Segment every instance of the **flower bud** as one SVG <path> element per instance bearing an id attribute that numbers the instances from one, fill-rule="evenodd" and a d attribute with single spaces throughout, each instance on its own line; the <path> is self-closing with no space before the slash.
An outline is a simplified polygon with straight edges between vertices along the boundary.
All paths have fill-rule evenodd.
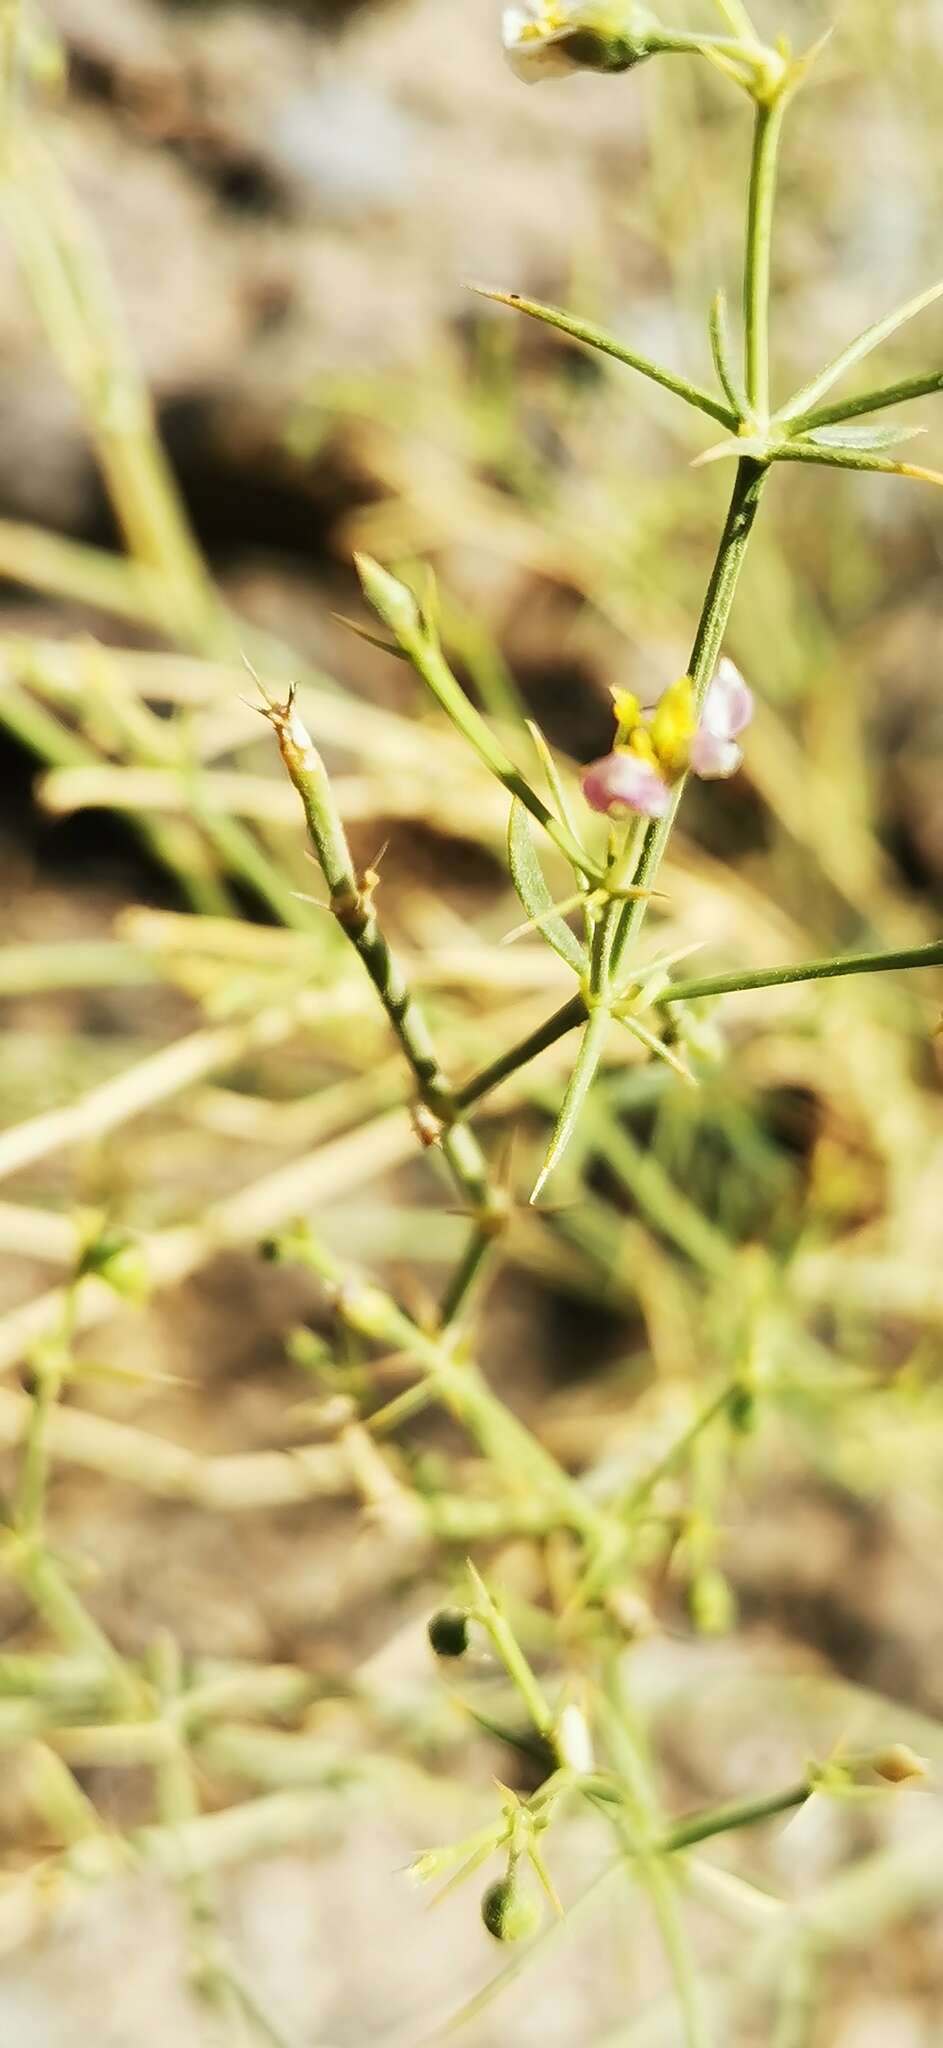
<path id="1" fill-rule="evenodd" d="M 451 1606 L 435 1612 L 427 1624 L 428 1639 L 435 1656 L 445 1659 L 455 1659 L 463 1656 L 469 1647 L 469 1618 L 465 1611 Z"/>
<path id="2" fill-rule="evenodd" d="M 522 1888 L 510 1872 L 506 1877 L 492 1884 L 484 1894 L 481 1903 L 481 1916 L 487 1930 L 498 1942 L 511 1942 L 528 1939 L 537 1931 L 542 1918 L 538 1901 Z"/>
<path id="3" fill-rule="evenodd" d="M 366 599 L 378 615 L 397 637 L 411 637 L 421 631 L 421 619 L 418 604 L 410 589 L 384 569 L 369 555 L 358 553 L 353 557 Z"/>
<path id="4" fill-rule="evenodd" d="M 528 83 L 582 69 L 609 72 L 627 71 L 652 53 L 651 32 L 658 27 L 654 18 L 637 0 L 524 0 L 505 8 L 503 19 L 503 43 L 509 64 L 519 78 Z"/>

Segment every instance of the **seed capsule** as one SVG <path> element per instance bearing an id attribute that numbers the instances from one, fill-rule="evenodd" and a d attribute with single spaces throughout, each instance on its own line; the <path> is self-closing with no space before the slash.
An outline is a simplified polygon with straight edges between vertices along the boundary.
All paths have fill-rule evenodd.
<path id="1" fill-rule="evenodd" d="M 481 1913 L 485 1927 L 496 1941 L 511 1942 L 527 1939 L 537 1932 L 541 1918 L 540 1908 L 535 1899 L 520 1888 L 514 1878 L 509 1875 L 490 1886 L 482 1898 Z"/>
<path id="2" fill-rule="evenodd" d="M 469 1633 L 468 1616 L 464 1611 L 456 1608 L 444 1608 L 435 1613 L 428 1622 L 427 1633 L 431 1648 L 437 1657 L 455 1659 L 463 1656 L 469 1647 Z"/>

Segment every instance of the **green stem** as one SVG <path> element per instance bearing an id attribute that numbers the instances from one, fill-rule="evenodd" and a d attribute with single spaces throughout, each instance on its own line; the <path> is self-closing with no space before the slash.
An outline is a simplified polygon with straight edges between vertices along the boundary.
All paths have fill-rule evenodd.
<path id="1" fill-rule="evenodd" d="M 695 689 L 695 708 L 699 715 L 720 654 L 745 554 L 751 535 L 761 493 L 768 471 L 765 465 L 745 457 L 738 464 L 731 500 L 693 645 L 690 670 Z M 686 778 L 676 785 L 671 811 L 663 818 L 650 821 L 635 878 L 638 889 L 651 892 L 672 829 Z M 647 907 L 647 896 L 643 894 L 624 907 L 612 954 L 611 973 L 616 980 L 628 948 L 641 929 Z"/>
<path id="2" fill-rule="evenodd" d="M 813 1781 L 806 1779 L 778 1792 L 756 1800 L 736 1803 L 698 1814 L 675 1824 L 665 1835 L 660 1845 L 662 1852 L 672 1853 L 686 1849 L 724 1833 L 755 1825 L 804 1805 L 817 1789 Z"/>
<path id="3" fill-rule="evenodd" d="M 549 1738 L 553 1725 L 552 1712 L 540 1686 L 505 1616 L 494 1600 L 480 1575 L 470 1563 L 469 1570 L 475 1595 L 474 1614 L 489 1636 L 495 1652 L 520 1696 L 538 1734 Z"/>
<path id="4" fill-rule="evenodd" d="M 920 947 L 843 957 L 839 956 L 790 966 L 782 966 L 745 973 L 739 972 L 676 983 L 659 998 L 659 1005 L 763 988 L 783 986 L 868 973 L 943 965 L 943 939 Z"/>
<path id="5" fill-rule="evenodd" d="M 501 1055 L 456 1091 L 455 1100 L 459 1109 L 465 1111 L 514 1074 L 531 1063 L 539 1054 L 586 1021 L 587 1008 L 581 995 L 570 999 L 544 1023 Z"/>
<path id="6" fill-rule="evenodd" d="M 768 420 L 770 407 L 769 346 L 769 312 L 773 214 L 775 202 L 778 156 L 786 97 L 781 89 L 770 101 L 757 101 L 748 208 L 747 240 L 744 279 L 744 325 L 746 393 L 749 406 L 761 424 Z"/>
<path id="7" fill-rule="evenodd" d="M 500 1222 L 498 1215 L 490 1212 L 473 1227 L 460 1260 L 449 1280 L 440 1305 L 439 1317 L 441 1329 L 447 1330 L 459 1321 L 495 1239 Z"/>
<path id="8" fill-rule="evenodd" d="M 457 1361 L 445 1333 L 423 1331 L 383 1289 L 352 1277 L 321 1242 L 308 1233 L 303 1243 L 293 1246 L 293 1257 L 318 1273 L 335 1294 L 338 1314 L 351 1330 L 391 1352 L 408 1355 L 428 1380 L 443 1407 L 473 1438 L 486 1460 L 495 1466 L 519 1500 L 529 1485 L 546 1506 L 552 1506 L 561 1524 L 599 1542 L 606 1520 L 581 1487 L 489 1387 L 474 1363 Z"/>
<path id="9" fill-rule="evenodd" d="M 299 717 L 291 695 L 284 706 L 269 705 L 266 711 L 276 733 L 285 768 L 301 800 L 308 828 L 330 895 L 332 911 L 362 963 L 378 995 L 417 1084 L 421 1102 L 443 1126 L 429 1132 L 430 1143 L 438 1139 L 455 1182 L 475 1209 L 489 1218 L 503 1207 L 492 1187 L 485 1159 L 471 1129 L 459 1123 L 461 1105 L 439 1061 L 422 1009 L 408 987 L 378 921 L 373 901 L 374 878 L 363 881 L 357 872 L 324 764 Z"/>

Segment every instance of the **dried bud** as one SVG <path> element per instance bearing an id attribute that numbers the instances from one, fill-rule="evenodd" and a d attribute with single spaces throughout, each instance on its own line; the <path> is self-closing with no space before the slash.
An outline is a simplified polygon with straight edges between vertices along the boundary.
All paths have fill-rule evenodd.
<path id="1" fill-rule="evenodd" d="M 494 1939 L 500 1942 L 511 1942 L 528 1939 L 536 1932 L 540 1924 L 541 1914 L 539 1904 L 531 1894 L 522 1889 L 513 1875 L 509 1874 L 488 1888 L 481 1901 L 481 1915 L 485 1926 Z"/>
<path id="2" fill-rule="evenodd" d="M 437 1611 L 430 1619 L 427 1625 L 428 1638 L 435 1656 L 446 1659 L 455 1659 L 463 1656 L 469 1647 L 469 1619 L 466 1612 L 458 1608 L 450 1607 Z"/>

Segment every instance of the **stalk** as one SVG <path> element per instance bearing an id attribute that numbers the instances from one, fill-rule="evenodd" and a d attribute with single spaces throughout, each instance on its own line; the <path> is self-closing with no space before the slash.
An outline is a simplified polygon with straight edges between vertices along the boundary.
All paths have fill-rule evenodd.
<path id="1" fill-rule="evenodd" d="M 775 203 L 779 148 L 787 96 L 781 88 L 770 99 L 757 101 L 748 206 L 746 253 L 744 271 L 744 323 L 746 392 L 748 405 L 758 424 L 766 424 L 770 410 L 769 325 L 773 215 Z"/>
<path id="2" fill-rule="evenodd" d="M 695 710 L 700 713 L 720 654 L 768 468 L 751 458 L 743 458 L 738 464 L 728 513 L 698 624 L 691 655 L 690 672 L 695 688 Z M 669 840 L 686 782 L 686 776 L 676 785 L 671 808 L 665 818 L 652 820 L 646 831 L 634 880 L 638 890 L 651 891 Z M 611 954 L 610 969 L 612 981 L 617 981 L 628 949 L 639 933 L 647 910 L 647 896 L 641 894 L 622 908 Z"/>

